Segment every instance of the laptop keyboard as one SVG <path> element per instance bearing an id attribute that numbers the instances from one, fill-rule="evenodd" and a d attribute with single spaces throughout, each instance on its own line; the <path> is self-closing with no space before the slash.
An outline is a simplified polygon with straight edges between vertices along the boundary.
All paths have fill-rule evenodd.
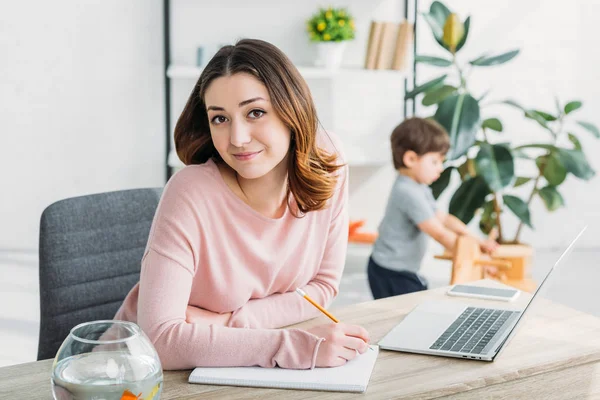
<path id="1" fill-rule="evenodd" d="M 518 314 L 518 311 L 509 311 L 472 307 L 468 307 L 433 344 L 429 349 L 450 351 L 463 353 L 482 354 L 487 345 L 513 314 Z"/>

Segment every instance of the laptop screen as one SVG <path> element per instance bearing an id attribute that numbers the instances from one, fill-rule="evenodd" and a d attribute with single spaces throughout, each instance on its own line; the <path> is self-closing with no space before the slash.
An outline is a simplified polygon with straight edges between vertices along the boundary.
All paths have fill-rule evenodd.
<path id="1" fill-rule="evenodd" d="M 533 294 L 514 325 L 506 339 L 500 344 L 497 350 L 496 357 L 504 345 L 504 344 L 508 342 L 515 332 L 516 328 L 522 319 L 524 315 L 533 302 L 540 290 L 546 282 L 550 276 L 559 266 L 563 260 L 565 260 L 572 251 L 575 246 L 576 241 L 577 242 L 587 229 L 587 225 L 581 229 L 581 230 L 571 242 L 563 252 L 555 263 L 548 271 L 542 280 Z"/>

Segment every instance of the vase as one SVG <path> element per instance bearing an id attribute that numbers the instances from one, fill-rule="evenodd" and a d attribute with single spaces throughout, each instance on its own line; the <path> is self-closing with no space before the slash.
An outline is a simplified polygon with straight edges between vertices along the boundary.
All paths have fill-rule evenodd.
<path id="1" fill-rule="evenodd" d="M 51 382 L 54 399 L 75 399 L 79 400 L 98 399 L 110 400 L 133 399 L 145 399 L 158 400 L 162 391 L 163 373 L 158 354 L 149 339 L 137 325 L 131 322 L 107 320 L 82 323 L 74 327 L 63 342 L 56 355 L 52 369 Z"/>
<path id="2" fill-rule="evenodd" d="M 328 69 L 336 69 L 340 67 L 342 62 L 344 52 L 346 47 L 346 41 L 342 41 L 340 42 L 320 42 L 316 43 L 317 56 L 315 62 L 315 66 L 316 66 Z"/>

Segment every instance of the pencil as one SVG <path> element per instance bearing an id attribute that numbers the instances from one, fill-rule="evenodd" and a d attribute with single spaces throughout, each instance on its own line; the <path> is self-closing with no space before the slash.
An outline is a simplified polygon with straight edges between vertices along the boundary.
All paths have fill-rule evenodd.
<path id="1" fill-rule="evenodd" d="M 297 287 L 296 292 L 308 301 L 328 317 L 334 322 L 338 324 L 339 320 L 331 314 L 307 295 L 304 291 Z"/>

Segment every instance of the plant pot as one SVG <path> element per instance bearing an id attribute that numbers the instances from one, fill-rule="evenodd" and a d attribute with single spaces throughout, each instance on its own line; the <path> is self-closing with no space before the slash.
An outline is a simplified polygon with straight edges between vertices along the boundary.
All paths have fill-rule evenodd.
<path id="1" fill-rule="evenodd" d="M 521 279 L 529 277 L 530 273 L 529 272 L 534 249 L 531 246 L 523 244 L 500 244 L 492 257 L 495 259 L 501 259 L 510 261 L 512 266 L 511 268 L 506 270 L 506 276 L 510 279 Z"/>
<path id="2" fill-rule="evenodd" d="M 507 269 L 503 271 L 504 275 L 503 283 L 528 292 L 533 293 L 538 284 L 531 278 L 530 269 L 533 252 L 533 247 L 523 244 L 501 244 L 497 249 L 492 257 L 494 259 L 508 260 L 511 264 L 511 268 Z"/>
<path id="3" fill-rule="evenodd" d="M 345 40 L 340 42 L 320 42 L 316 43 L 316 47 L 317 55 L 315 62 L 315 66 L 322 67 L 328 69 L 338 69 L 341 65 L 346 45 Z"/>

